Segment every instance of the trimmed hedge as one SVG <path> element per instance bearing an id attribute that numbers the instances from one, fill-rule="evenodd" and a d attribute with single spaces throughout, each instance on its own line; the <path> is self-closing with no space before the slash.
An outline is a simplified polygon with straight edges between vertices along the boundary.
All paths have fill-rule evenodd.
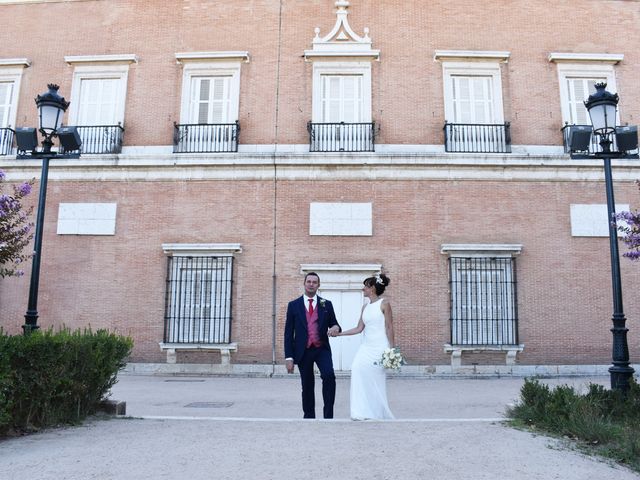
<path id="1" fill-rule="evenodd" d="M 127 337 L 118 336 L 105 330 L 93 332 L 89 329 L 74 331 L 63 329 L 55 333 L 51 330 L 34 332 L 26 336 L 9 336 L 0 331 L 0 435 L 12 431 L 29 431 L 50 426 L 80 422 L 88 415 L 95 412 L 98 405 L 116 382 L 116 375 L 124 366 L 133 346 L 132 340 Z"/>

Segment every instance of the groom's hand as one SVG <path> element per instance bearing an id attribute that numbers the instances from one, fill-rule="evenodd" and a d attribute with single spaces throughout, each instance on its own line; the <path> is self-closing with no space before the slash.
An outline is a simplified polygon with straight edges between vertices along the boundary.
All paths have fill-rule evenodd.
<path id="1" fill-rule="evenodd" d="M 339 332 L 339 328 L 338 326 L 334 326 L 330 328 L 327 333 L 329 337 L 336 337 Z"/>
<path id="2" fill-rule="evenodd" d="M 286 368 L 288 373 L 291 374 L 294 372 L 294 364 L 293 360 L 289 359 L 287 359 L 285 363 L 286 363 Z"/>

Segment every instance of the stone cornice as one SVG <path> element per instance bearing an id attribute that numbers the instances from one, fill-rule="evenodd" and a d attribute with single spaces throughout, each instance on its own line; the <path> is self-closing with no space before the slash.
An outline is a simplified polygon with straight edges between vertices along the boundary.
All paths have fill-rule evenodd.
<path id="1" fill-rule="evenodd" d="M 598 160 L 570 160 L 567 155 L 512 155 L 435 154 L 276 154 L 264 154 L 124 155 L 85 155 L 79 159 L 51 160 L 49 178 L 53 181 L 205 181 L 213 180 L 232 181 L 242 180 L 279 181 L 313 180 L 324 181 L 346 180 L 351 181 L 369 180 L 394 181 L 428 180 L 439 181 L 463 180 L 478 181 L 604 181 L 602 162 Z M 2 161 L 8 182 L 40 177 L 41 162 L 37 160 L 17 160 L 7 156 Z M 616 181 L 635 181 L 640 175 L 640 163 L 636 160 L 613 160 L 613 174 Z"/>

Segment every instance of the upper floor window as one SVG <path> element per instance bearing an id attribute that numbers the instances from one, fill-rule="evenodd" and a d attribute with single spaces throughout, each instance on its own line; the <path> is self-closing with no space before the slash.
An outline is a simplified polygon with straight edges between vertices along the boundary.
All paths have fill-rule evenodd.
<path id="1" fill-rule="evenodd" d="M 240 78 L 241 64 L 249 61 L 249 54 L 245 51 L 232 51 L 228 52 L 199 52 L 177 53 L 176 60 L 183 65 L 182 96 L 180 118 L 180 123 L 175 125 L 174 138 L 174 151 L 179 153 L 200 152 L 237 152 L 239 129 Z"/>
<path id="2" fill-rule="evenodd" d="M 614 54 L 551 53 L 548 60 L 557 63 L 561 107 L 563 123 L 573 125 L 590 125 L 590 118 L 583 102 L 595 91 L 595 83 L 607 82 L 607 89 L 612 92 L 617 92 L 615 77 L 614 65 L 622 61 L 624 55 Z"/>
<path id="3" fill-rule="evenodd" d="M 375 133 L 371 109 L 371 61 L 379 59 L 379 51 L 371 48 L 372 43 L 366 27 L 363 36 L 357 35 L 351 28 L 347 20 L 349 1 L 339 0 L 335 2 L 337 19 L 333 29 L 326 35 L 320 38 L 320 29 L 316 27 L 313 42 L 313 49 L 304 51 L 305 60 L 313 63 L 312 119 L 308 124 L 310 139 L 310 151 L 373 151 Z"/>
<path id="4" fill-rule="evenodd" d="M 69 114 L 69 124 L 78 126 L 78 130 L 82 141 L 82 153 L 119 153 L 122 147 L 128 74 L 130 64 L 137 62 L 136 56 L 131 54 L 119 55 L 73 56 L 64 57 L 67 64 L 75 66 L 71 94 L 71 104 Z"/>
<path id="5" fill-rule="evenodd" d="M 443 76 L 446 151 L 455 152 L 510 153 L 510 141 L 509 124 L 504 120 L 501 66 L 510 56 L 509 52 L 436 51 L 435 59 L 442 62 Z"/>
<path id="6" fill-rule="evenodd" d="M 16 127 L 17 106 L 21 80 L 24 68 L 30 66 L 30 61 L 21 57 L 20 59 L 0 59 L 0 155 L 8 155 L 11 151 L 13 140 L 13 131 L 10 129 Z"/>

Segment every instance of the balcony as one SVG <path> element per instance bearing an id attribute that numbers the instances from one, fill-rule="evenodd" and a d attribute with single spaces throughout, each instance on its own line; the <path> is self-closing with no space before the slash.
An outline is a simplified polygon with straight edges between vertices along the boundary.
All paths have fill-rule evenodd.
<path id="1" fill-rule="evenodd" d="M 10 155 L 12 151 L 13 142 L 14 136 L 14 131 L 9 128 L 0 128 L 0 155 Z"/>
<path id="2" fill-rule="evenodd" d="M 173 149 L 174 153 L 234 153 L 238 151 L 238 141 L 240 129 L 239 122 L 228 124 L 178 124 L 174 123 L 174 128 Z"/>
<path id="3" fill-rule="evenodd" d="M 445 142 L 445 151 L 457 153 L 511 153 L 511 148 L 510 125 L 508 121 L 503 124 L 469 124 L 449 123 L 445 122 L 444 128 Z"/>
<path id="4" fill-rule="evenodd" d="M 308 122 L 307 127 L 310 137 L 310 152 L 374 152 L 375 130 L 375 122 L 367 123 L 316 123 Z"/>
<path id="5" fill-rule="evenodd" d="M 81 126 L 77 126 L 78 133 L 82 141 L 81 149 L 75 152 L 62 150 L 63 153 L 69 154 L 73 153 L 92 154 L 117 154 L 121 153 L 122 149 L 124 129 L 120 124 L 116 125 Z"/>

